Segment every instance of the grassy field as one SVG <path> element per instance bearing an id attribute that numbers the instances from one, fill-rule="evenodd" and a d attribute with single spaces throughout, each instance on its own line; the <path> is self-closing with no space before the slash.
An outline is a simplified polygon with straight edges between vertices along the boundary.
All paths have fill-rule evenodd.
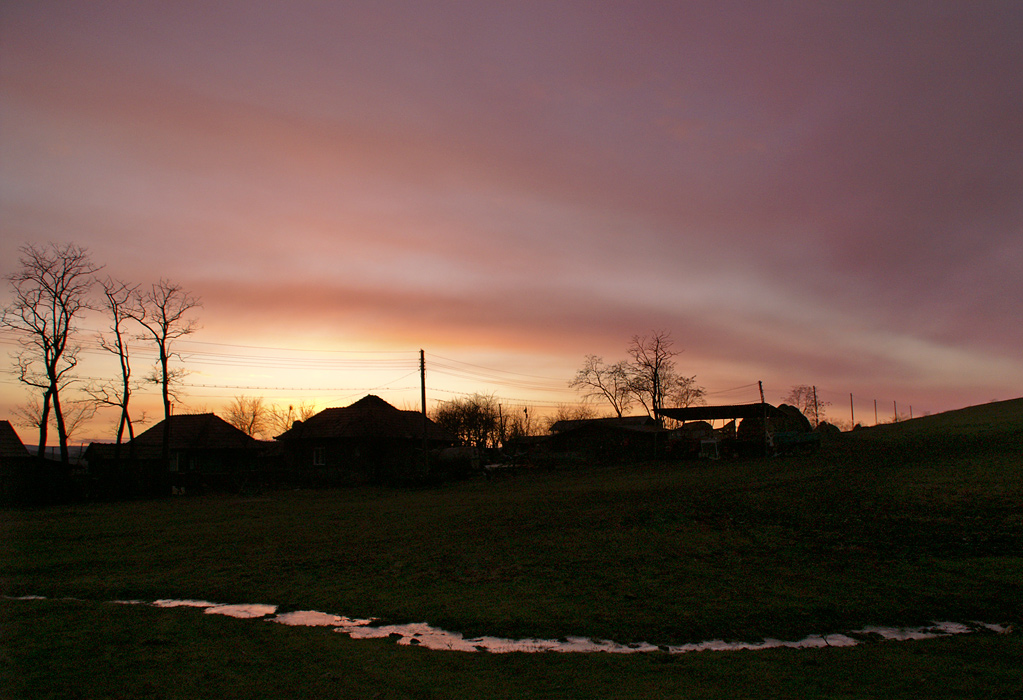
<path id="1" fill-rule="evenodd" d="M 909 643 L 878 643 L 849 648 L 612 657 L 608 655 L 471 655 L 402 647 L 388 641 L 354 641 L 322 629 L 302 629 L 203 615 L 197 611 L 109 605 L 115 599 L 199 598 L 222 603 L 261 603 L 392 621 L 426 621 L 449 630 L 514 638 L 578 636 L 669 644 L 721 638 L 748 641 L 850 631 L 870 625 L 915 626 L 937 620 L 1023 623 L 1023 399 L 844 434 L 807 457 L 526 473 L 492 482 L 472 481 L 421 491 L 366 489 L 270 493 L 256 498 L 210 497 L 2 512 L 0 588 L 8 596 L 32 594 L 67 600 L 2 601 L 3 684 L 17 697 L 86 697 L 305 696 L 461 697 L 470 693 L 494 697 L 869 697 L 881 695 L 941 697 L 1011 697 L 1023 683 L 1021 634 L 977 635 Z"/>

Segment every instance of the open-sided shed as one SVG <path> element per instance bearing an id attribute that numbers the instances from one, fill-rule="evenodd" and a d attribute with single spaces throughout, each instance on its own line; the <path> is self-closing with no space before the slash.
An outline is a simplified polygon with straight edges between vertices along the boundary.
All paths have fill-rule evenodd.
<path id="1" fill-rule="evenodd" d="M 784 404 L 777 407 L 764 402 L 746 404 L 712 405 L 660 409 L 657 413 L 659 417 L 682 421 L 740 420 L 735 436 L 738 444 L 748 446 L 742 451 L 749 451 L 748 445 L 762 445 L 765 453 L 783 450 L 795 445 L 817 443 L 809 422 L 797 408 Z"/>

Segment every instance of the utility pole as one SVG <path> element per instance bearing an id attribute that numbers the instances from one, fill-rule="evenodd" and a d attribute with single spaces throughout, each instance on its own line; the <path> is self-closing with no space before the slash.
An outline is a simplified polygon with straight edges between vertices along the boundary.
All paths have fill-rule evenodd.
<path id="1" fill-rule="evenodd" d="M 764 429 L 764 447 L 765 455 L 769 455 L 770 441 L 770 435 L 768 427 L 767 407 L 764 395 L 762 379 L 758 383 L 761 401 L 762 411 L 762 418 Z"/>
<path id="2" fill-rule="evenodd" d="M 420 349 L 420 356 L 421 392 L 422 420 L 422 427 L 423 433 L 422 444 L 423 454 L 424 476 L 429 473 L 429 459 L 427 429 L 428 423 L 426 401 L 425 362 L 425 354 L 423 349 Z"/>
<path id="3" fill-rule="evenodd" d="M 855 426 L 854 412 L 853 395 L 854 394 L 850 393 L 850 407 L 851 423 L 851 427 Z"/>
<path id="4" fill-rule="evenodd" d="M 897 403 L 897 402 L 893 400 L 893 414 L 894 418 L 893 422 L 898 422 Z"/>
<path id="5" fill-rule="evenodd" d="M 874 403 L 875 423 L 875 427 L 878 423 L 877 402 L 877 401 L 878 400 L 874 399 Z"/>
<path id="6" fill-rule="evenodd" d="M 819 409 L 816 389 L 815 385 L 812 387 L 813 395 L 814 409 L 815 423 L 815 427 L 819 427 Z"/>

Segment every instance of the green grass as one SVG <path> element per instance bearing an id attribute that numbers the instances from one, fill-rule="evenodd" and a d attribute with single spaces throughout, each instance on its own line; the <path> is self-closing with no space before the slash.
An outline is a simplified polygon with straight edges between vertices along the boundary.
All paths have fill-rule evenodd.
<path id="1" fill-rule="evenodd" d="M 771 698 L 758 684 L 772 678 L 780 697 L 864 697 L 882 694 L 963 697 L 963 674 L 988 697 L 1019 685 L 1019 633 L 837 649 L 614 658 L 603 655 L 462 655 L 394 647 L 390 642 L 356 642 L 329 632 L 226 619 L 189 611 L 105 605 L 115 599 L 199 598 L 224 603 L 260 603 L 396 621 L 426 621 L 449 630 L 517 638 L 578 636 L 668 644 L 720 638 L 750 641 L 854 630 L 867 625 L 917 625 L 939 620 L 1023 623 L 1023 399 L 841 435 L 816 455 L 797 458 L 530 473 L 493 482 L 473 481 L 422 491 L 367 489 L 270 493 L 258 498 L 216 497 L 4 511 L 0 533 L 0 590 L 7 595 L 35 594 L 87 603 L 3 601 L 4 669 L 23 697 L 75 697 L 59 692 L 61 676 L 88 697 L 185 697 L 190 685 L 173 680 L 187 671 L 227 697 L 261 697 L 260 684 L 291 697 L 382 693 L 383 697 L 458 697 L 471 692 L 496 697 L 728 697 L 726 679 Z M 144 662 L 149 685 L 122 694 L 115 679 L 133 674 L 126 661 L 101 657 L 103 645 L 127 644 Z M 289 666 L 279 682 L 258 669 L 267 664 Z"/>

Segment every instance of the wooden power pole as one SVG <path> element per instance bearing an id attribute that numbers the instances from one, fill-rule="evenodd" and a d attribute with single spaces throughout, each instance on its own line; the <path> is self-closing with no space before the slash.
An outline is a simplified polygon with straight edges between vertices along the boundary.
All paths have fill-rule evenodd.
<path id="1" fill-rule="evenodd" d="M 770 451 L 770 435 L 768 425 L 767 407 L 764 394 L 762 379 L 758 383 L 758 384 L 760 394 L 762 411 L 762 418 L 764 430 L 764 447 L 765 455 L 769 455 Z"/>
<path id="2" fill-rule="evenodd" d="M 424 476 L 429 472 L 429 464 L 428 439 L 428 424 L 426 400 L 425 365 L 425 354 L 423 349 L 420 349 L 421 394 L 422 420 L 422 428 L 423 434 L 422 441 L 424 472 Z"/>

